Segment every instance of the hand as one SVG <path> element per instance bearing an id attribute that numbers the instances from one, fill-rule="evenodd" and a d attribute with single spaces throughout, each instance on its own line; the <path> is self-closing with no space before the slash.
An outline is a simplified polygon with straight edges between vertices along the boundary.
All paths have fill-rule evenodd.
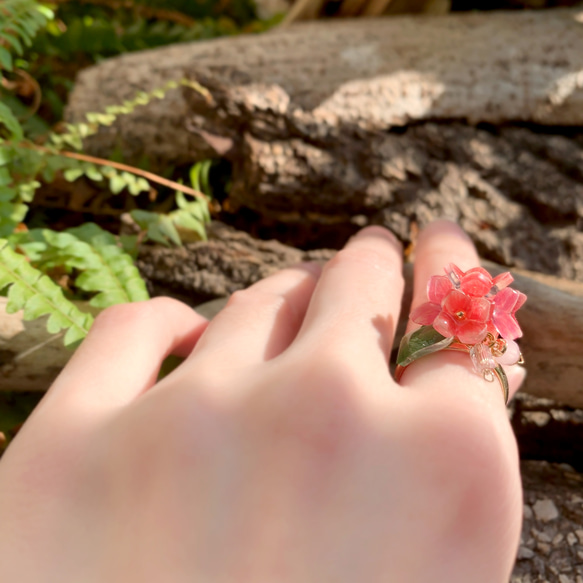
<path id="1" fill-rule="evenodd" d="M 487 383 L 472 371 L 468 355 L 441 351 L 408 366 L 399 386 L 387 370 L 403 291 L 401 247 L 386 230 L 373 226 L 362 231 L 321 270 L 312 264 L 286 269 L 232 296 L 225 308 L 210 324 L 184 304 L 164 298 L 109 308 L 96 319 L 93 329 L 6 452 L 0 466 L 0 580 L 24 583 L 162 583 L 337 583 L 378 582 L 501 583 L 509 580 L 519 539 L 522 503 L 517 451 L 498 383 Z M 419 235 L 415 268 L 414 306 L 426 301 L 426 281 L 451 261 L 464 270 L 479 264 L 476 252 L 468 238 L 452 223 L 436 222 Z M 186 356 L 185 362 L 163 380 L 155 382 L 161 362 L 171 351 Z M 522 378 L 517 366 L 509 381 L 514 392 Z"/>

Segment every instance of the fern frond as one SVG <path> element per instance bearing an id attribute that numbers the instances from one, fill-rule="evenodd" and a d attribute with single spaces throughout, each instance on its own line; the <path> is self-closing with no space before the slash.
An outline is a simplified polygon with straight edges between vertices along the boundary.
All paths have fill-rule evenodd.
<path id="1" fill-rule="evenodd" d="M 9 314 L 22 309 L 24 313 L 24 320 L 30 320 L 35 319 L 44 315 L 48 315 L 47 330 L 54 334 L 64 329 L 68 329 L 64 339 L 64 345 L 73 344 L 86 336 L 91 326 L 93 319 L 92 315 L 80 311 L 73 303 L 66 299 L 61 288 L 48 277 L 30 265 L 25 257 L 12 250 L 7 240 L 0 238 L 0 290 L 9 286 L 7 294 L 8 300 L 6 309 Z"/>
<path id="2" fill-rule="evenodd" d="M 131 113 L 139 106 L 146 105 L 155 99 L 163 99 L 169 90 L 177 88 L 181 85 L 187 85 L 193 88 L 193 82 L 186 80 L 177 81 L 173 80 L 150 92 L 139 91 L 132 99 L 124 101 L 122 105 L 113 105 L 106 107 L 103 112 L 90 112 L 85 115 L 86 121 L 74 124 L 65 124 L 66 132 L 59 134 L 50 134 L 50 141 L 59 148 L 70 147 L 77 151 L 81 151 L 83 147 L 83 139 L 96 134 L 100 127 L 112 125 L 120 115 L 127 115 Z M 196 83 L 196 89 L 209 96 L 208 91 Z"/>
<path id="3" fill-rule="evenodd" d="M 190 179 L 192 187 L 198 192 L 202 192 L 206 198 L 196 198 L 192 200 L 187 199 L 181 191 L 175 191 L 175 201 L 178 209 L 165 214 L 137 209 L 130 211 L 130 215 L 140 228 L 145 232 L 146 238 L 167 246 L 171 243 L 177 246 L 181 245 L 183 240 L 207 240 L 205 227 L 211 220 L 208 200 L 210 200 L 212 194 L 209 182 L 209 174 L 212 160 L 204 160 L 193 165 L 190 171 Z"/>
<path id="4" fill-rule="evenodd" d="M 43 229 L 44 238 L 53 249 L 58 250 L 59 259 L 63 265 L 82 271 L 75 281 L 76 286 L 86 292 L 97 292 L 90 302 L 93 307 L 104 308 L 114 304 L 145 300 L 149 298 L 145 283 L 141 277 L 130 256 L 119 247 L 114 236 L 93 223 L 88 223 L 61 233 Z"/>
<path id="5" fill-rule="evenodd" d="M 8 71 L 12 70 L 13 65 L 12 56 L 7 47 L 11 48 L 19 54 L 23 52 L 23 44 L 30 46 L 34 37 L 40 29 L 46 25 L 49 20 L 53 18 L 53 12 L 45 6 L 41 6 L 36 0 L 4 0 L 0 12 L 0 37 L 3 41 L 3 45 L 0 45 L 0 66 Z"/>
<path id="6" fill-rule="evenodd" d="M 4 104 L 5 103 L 0 102 L 0 122 L 7 128 L 11 135 L 11 139 L 18 141 L 23 138 L 23 130 L 20 124 L 10 108 Z"/>

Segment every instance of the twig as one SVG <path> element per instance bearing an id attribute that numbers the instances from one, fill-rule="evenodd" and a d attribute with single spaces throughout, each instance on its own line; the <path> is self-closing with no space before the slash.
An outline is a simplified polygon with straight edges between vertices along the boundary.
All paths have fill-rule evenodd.
<path id="1" fill-rule="evenodd" d="M 12 362 L 16 362 L 21 360 L 52 342 L 60 338 L 64 335 L 64 332 L 60 332 L 60 333 L 52 335 L 52 336 L 44 341 L 39 343 L 16 355 L 12 360 Z"/>
<path id="2" fill-rule="evenodd" d="M 88 155 L 65 151 L 61 151 L 57 154 L 70 158 L 108 166 L 140 176 L 148 180 L 159 184 L 182 192 L 204 200 L 209 204 L 209 198 L 204 193 L 179 183 L 159 176 L 153 173 L 134 167 L 124 164 Z"/>
<path id="3" fill-rule="evenodd" d="M 12 72 L 25 80 L 23 81 L 12 81 L 4 77 L 0 80 L 0 84 L 6 89 L 13 92 L 22 97 L 30 97 L 22 89 L 27 83 L 33 87 L 33 102 L 29 107 L 24 119 L 27 119 L 33 116 L 37 111 L 40 106 L 42 98 L 42 92 L 39 83 L 26 71 L 17 68 Z"/>
<path id="4" fill-rule="evenodd" d="M 210 205 L 210 198 L 202 192 L 189 187 L 172 180 L 166 179 L 155 174 L 132 166 L 117 162 L 84 154 L 66 151 L 54 150 L 46 147 L 33 144 L 20 143 L 19 146 L 31 149 L 35 149 L 41 151 L 78 160 L 111 167 L 123 171 L 129 172 L 142 177 L 148 180 L 198 198 L 203 199 L 206 203 Z"/>

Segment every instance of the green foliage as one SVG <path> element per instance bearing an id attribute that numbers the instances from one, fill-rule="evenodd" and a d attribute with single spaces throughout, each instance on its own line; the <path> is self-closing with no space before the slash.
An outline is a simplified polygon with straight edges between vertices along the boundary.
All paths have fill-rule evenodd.
<path id="1" fill-rule="evenodd" d="M 95 182 L 107 181 L 112 194 L 117 194 L 125 190 L 134 195 L 150 191 L 150 182 L 130 171 L 118 170 L 109 164 L 100 164 L 78 159 L 70 154 L 70 149 L 81 150 L 83 146 L 83 139 L 97 132 L 100 125 L 112 125 L 119 115 L 123 115 L 133 112 L 136 107 L 147 104 L 153 99 L 162 99 L 169 90 L 185 84 L 204 92 L 204 89 L 194 82 L 184 80 L 171 82 L 149 93 L 139 92 L 134 99 L 125 101 L 122 105 L 107 107 L 104 112 L 87 113 L 85 122 L 75 124 L 67 124 L 63 134 L 51 133 L 49 137 L 50 146 L 40 146 L 24 136 L 21 125 L 9 108 L 0 102 L 0 131 L 4 125 L 4 139 L 0 133 L 0 237 L 7 237 L 24 218 L 35 191 L 41 184 L 40 179 L 51 183 L 59 171 L 70 183 L 84 176 Z"/>
<path id="2" fill-rule="evenodd" d="M 270 22 L 257 20 L 253 0 L 206 0 L 194 2 L 190 0 L 127 0 L 123 2 L 98 0 L 81 2 L 72 0 L 58 3 L 55 9 L 55 18 L 36 37 L 31 47 L 25 51 L 26 62 L 19 65 L 39 81 L 43 89 L 43 116 L 54 122 L 61 118 L 67 94 L 78 70 L 107 58 L 128 52 L 243 33 L 260 32 L 271 27 L 277 20 Z"/>
<path id="3" fill-rule="evenodd" d="M 88 113 L 84 122 L 65 125 L 63 133 L 50 133 L 44 146 L 28 136 L 12 101 L 3 97 L 0 103 L 0 290 L 8 296 L 7 311 L 12 312 L 22 309 L 26 320 L 48 315 L 47 328 L 51 334 L 66 330 L 64 341 L 66 345 L 75 344 L 86 335 L 93 320 L 92 315 L 80 311 L 59 286 L 47 274 L 57 272 L 67 274 L 68 293 L 89 297 L 91 306 L 102 308 L 118 303 L 144 300 L 149 297 L 146 286 L 126 249 L 137 255 L 137 242 L 144 237 L 118 238 L 91 222 L 59 233 L 50 229 L 15 230 L 25 219 L 36 190 L 44 183 L 50 183 L 59 175 L 72 182 L 83 177 L 107 186 L 114 195 L 125 190 L 132 195 L 153 190 L 145 176 L 157 181 L 155 176 L 119 163 L 96 159 L 82 153 L 84 139 L 96 133 L 100 126 L 111 126 L 120 115 L 126 115 L 155 99 L 162 99 L 168 90 L 186 83 L 205 94 L 205 89 L 195 83 L 186 81 L 172 81 L 150 93 L 142 92 L 121 104 L 108 107 L 102 112 Z M 146 229 L 152 239 L 180 244 L 180 233 L 191 232 L 199 238 L 205 238 L 204 224 L 210 220 L 208 200 L 201 195 L 188 200 L 183 192 L 175 192 L 176 210 L 166 215 L 147 212 Z M 30 45 L 35 32 L 49 21 L 51 13 L 40 9 L 35 0 L 5 0 L 9 10 L 0 9 L 4 23 L 0 59 L 3 69 L 10 70 L 15 62 L 9 49 L 22 53 L 22 45 Z M 191 181 L 196 187 L 208 189 L 209 162 L 196 165 L 191 172 Z M 198 193 L 183 187 L 194 195 Z"/>
<path id="4" fill-rule="evenodd" d="M 43 396 L 42 392 L 38 391 L 33 392 L 13 391 L 0 391 L 0 432 L 4 433 L 9 440 L 13 437 L 16 428 L 23 423 Z M 0 453 L 1 455 L 3 446 L 0 441 Z"/>
<path id="5" fill-rule="evenodd" d="M 44 299 L 52 300 L 54 294 L 60 299 L 57 305 L 67 312 L 76 313 L 77 308 L 65 298 L 61 289 L 42 273 L 61 269 L 69 273 L 73 289 L 93 295 L 89 305 L 100 309 L 119 303 L 147 300 L 149 296 L 145 284 L 131 258 L 121 247 L 116 237 L 93 223 L 87 223 L 81 226 L 58 232 L 48 229 L 37 229 L 13 234 L 8 240 L 2 240 L 3 247 L 0 256 L 4 263 L 5 273 L 0 269 L 0 289 L 12 284 L 8 292 L 9 299 L 15 297 L 15 304 L 8 303 L 12 311 L 24 308 L 27 317 L 26 306 L 17 300 L 21 297 L 18 293 L 19 274 L 30 284 L 37 280 L 44 282 L 37 290 L 40 295 L 47 293 L 52 295 Z M 66 345 L 84 336 L 88 329 L 77 326 L 65 338 Z M 47 311 L 40 313 L 28 312 L 29 319 L 48 313 L 54 316 L 53 303 L 43 304 Z M 55 332 L 54 327 L 49 319 L 49 332 Z M 90 326 L 91 316 L 86 314 L 88 321 Z M 13 247 L 21 253 L 16 253 Z"/>
<path id="6" fill-rule="evenodd" d="M 150 92 L 139 91 L 132 100 L 127 100 L 120 105 L 107 106 L 103 112 L 90 112 L 86 114 L 86 121 L 75 124 L 65 124 L 65 132 L 57 134 L 51 133 L 49 137 L 51 143 L 60 148 L 68 147 L 78 151 L 82 150 L 84 139 L 95 134 L 101 126 L 107 127 L 112 125 L 120 115 L 127 115 L 133 112 L 137 107 L 146 105 L 155 99 L 163 100 L 168 91 L 183 86 L 188 86 L 206 95 L 207 91 L 196 82 L 182 79 L 177 81 L 172 80 Z"/>
<path id="7" fill-rule="evenodd" d="M 145 233 L 147 239 L 166 245 L 181 245 L 182 241 L 180 233 L 189 238 L 189 233 L 194 233 L 197 239 L 206 240 L 205 224 L 210 223 L 211 218 L 207 202 L 199 197 L 188 201 L 182 192 L 177 191 L 174 196 L 178 209 L 166 214 L 161 214 L 140 209 L 132 210 L 130 214 L 134 220 Z M 190 179 L 193 189 L 210 195 L 209 174 L 211 161 L 207 160 L 198 163 L 191 168 Z"/>
<path id="8" fill-rule="evenodd" d="M 30 47 L 37 32 L 44 27 L 53 16 L 53 12 L 46 7 L 41 5 L 35 0 L 4 0 L 0 10 L 0 38 L 3 42 L 0 46 L 0 67 L 7 71 L 12 71 L 14 65 L 11 50 L 23 56 L 24 46 Z"/>
<path id="9" fill-rule="evenodd" d="M 13 250 L 6 239 L 0 239 L 0 289 L 8 288 L 7 294 L 8 302 L 6 307 L 7 313 L 13 313 L 19 310 L 24 310 L 24 320 L 35 319 L 48 314 L 47 329 L 50 333 L 57 333 L 63 329 L 67 330 L 64 341 L 65 345 L 74 344 L 87 334 L 93 319 L 91 315 L 80 311 L 72 302 L 65 298 L 62 289 L 47 276 L 30 265 L 26 258 Z"/>
<path id="10" fill-rule="evenodd" d="M 145 284 L 133 262 L 132 258 L 118 246 L 116 238 L 93 223 L 85 223 L 84 225 L 59 233 L 49 230 L 43 230 L 43 235 L 52 253 L 52 261 L 58 260 L 63 266 L 74 269 L 82 273 L 75 279 L 75 287 L 86 292 L 96 292 L 89 304 L 95 307 L 102 308 L 120 303 L 145 300 L 149 298 Z"/>

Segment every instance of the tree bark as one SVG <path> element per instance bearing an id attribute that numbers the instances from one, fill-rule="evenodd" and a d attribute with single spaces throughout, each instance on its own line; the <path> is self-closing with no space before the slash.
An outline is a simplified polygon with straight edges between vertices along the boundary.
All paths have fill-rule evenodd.
<path id="1" fill-rule="evenodd" d="M 444 17 L 406 17 L 308 23 L 261 35 L 223 39 L 125 55 L 82 72 L 71 98 L 69 118 L 80 119 L 83 113 L 128 98 L 137 90 L 158 88 L 166 80 L 187 75 L 210 89 L 210 100 L 191 89 L 173 92 L 164 100 L 151 103 L 102 132 L 87 144 L 92 152 L 105 157 L 117 141 L 128 158 L 148 158 L 153 169 L 215 156 L 230 158 L 233 167 L 231 185 L 223 208 L 234 216 L 250 209 L 262 224 L 293 233 L 293 246 L 339 246 L 351 230 L 368 223 L 385 224 L 408 245 L 416 228 L 439 216 L 458 221 L 472 237 L 483 257 L 502 264 L 583 281 L 583 234 L 577 224 L 583 221 L 583 136 L 566 128 L 562 135 L 509 125 L 516 122 L 583 125 L 583 37 L 578 9 L 515 12 L 454 14 Z M 470 127 L 464 121 L 506 125 Z"/>
<path id="2" fill-rule="evenodd" d="M 241 129 L 256 135 L 288 136 L 298 134 L 333 138 L 344 127 L 382 131 L 422 120 L 453 119 L 499 124 L 511 120 L 542 124 L 583 125 L 583 42 L 579 9 L 511 12 L 457 13 L 446 16 L 428 16 L 322 21 L 300 24 L 266 33 L 178 45 L 117 57 L 81 72 L 68 107 L 69 120 L 81 120 L 85 112 L 102 110 L 108 104 L 119 104 L 137 91 L 158 88 L 169 79 L 180 79 L 185 73 L 207 85 L 213 93 L 214 128 L 219 135 L 233 139 Z M 207 154 L 210 146 L 202 139 L 194 140 L 186 125 L 201 126 L 178 90 L 162 101 L 154 101 L 91 141 L 94 152 L 107 155 L 119 136 L 129 157 L 148 156 L 153 163 L 182 163 Z"/>

